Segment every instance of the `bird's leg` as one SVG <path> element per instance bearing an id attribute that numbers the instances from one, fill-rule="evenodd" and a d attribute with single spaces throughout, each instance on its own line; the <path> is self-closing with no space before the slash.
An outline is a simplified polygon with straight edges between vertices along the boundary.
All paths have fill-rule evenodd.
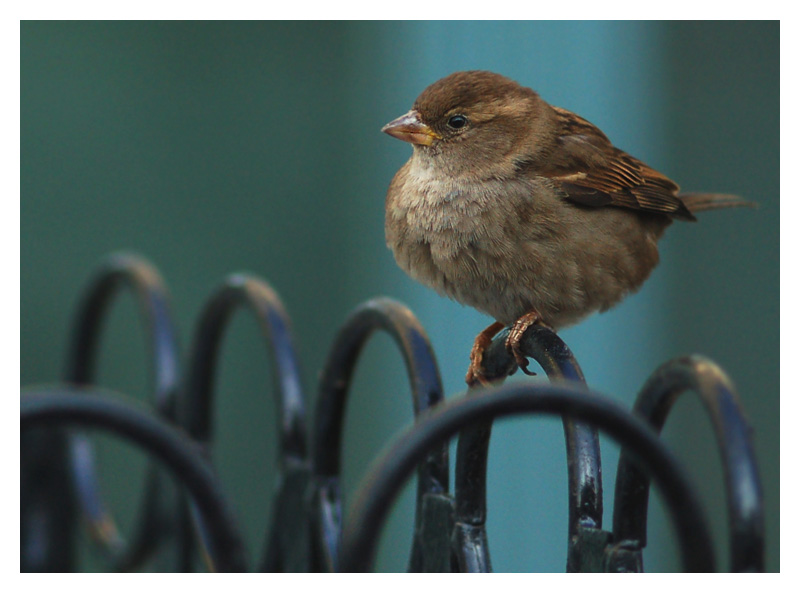
<path id="1" fill-rule="evenodd" d="M 482 366 L 484 351 L 490 345 L 493 338 L 504 326 L 499 322 L 495 322 L 479 333 L 475 339 L 470 355 L 470 365 L 466 377 L 466 381 L 469 386 L 474 386 L 477 382 L 485 386 L 490 384 L 485 375 Z"/>
<path id="2" fill-rule="evenodd" d="M 506 348 L 513 356 L 520 369 L 526 374 L 531 375 L 536 375 L 532 371 L 528 371 L 528 362 L 527 358 L 521 351 L 520 346 L 520 342 L 524 334 L 528 328 L 535 324 L 546 326 L 543 322 L 540 314 L 537 311 L 533 310 L 525 314 L 515 321 L 510 330 L 505 343 Z"/>

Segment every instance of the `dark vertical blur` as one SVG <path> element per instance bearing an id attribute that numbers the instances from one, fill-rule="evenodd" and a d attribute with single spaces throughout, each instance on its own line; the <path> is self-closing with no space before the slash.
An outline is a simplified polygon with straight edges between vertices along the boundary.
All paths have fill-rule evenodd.
<path id="1" fill-rule="evenodd" d="M 674 229 L 665 256 L 679 262 L 669 269 L 668 317 L 680 321 L 679 329 L 671 337 L 673 348 L 688 352 L 704 352 L 727 369 L 737 386 L 755 432 L 767 509 L 767 569 L 779 571 L 779 435 L 779 279 L 780 154 L 779 147 L 780 116 L 779 23 L 727 22 L 710 27 L 703 23 L 680 23 L 666 26 L 665 51 L 668 61 L 663 74 L 668 84 L 667 117 L 672 123 L 667 136 L 669 147 L 668 161 L 686 190 L 711 190 L 738 194 L 758 203 L 758 210 L 707 213 L 697 225 L 681 225 Z M 671 440 L 682 452 L 708 500 L 722 500 L 722 474 L 708 423 L 699 412 L 701 406 L 680 404 L 670 423 Z M 724 505 L 708 505 L 718 535 L 726 537 Z"/>
<path id="2" fill-rule="evenodd" d="M 335 331 L 353 306 L 380 293 L 408 302 L 432 336 L 449 398 L 461 392 L 471 338 L 490 320 L 414 284 L 397 269 L 383 242 L 383 199 L 391 176 L 410 154 L 409 147 L 379 133 L 381 125 L 405 111 L 425 85 L 455 70 L 478 68 L 496 70 L 538 90 L 547 101 L 575 111 L 601 127 L 615 143 L 677 180 L 685 189 L 739 193 L 760 203 L 759 210 L 707 213 L 698 224 L 674 224 L 663 243 L 662 264 L 645 287 L 616 310 L 564 331 L 592 386 L 630 404 L 638 387 L 659 362 L 688 352 L 706 353 L 731 373 L 753 422 L 767 499 L 769 569 L 779 570 L 778 216 L 779 32 L 778 23 L 448 23 L 24 22 L 21 31 L 21 384 L 58 381 L 74 302 L 93 267 L 108 252 L 129 248 L 151 258 L 168 282 L 184 347 L 204 299 L 228 272 L 247 270 L 265 277 L 281 295 L 294 322 L 312 414 L 316 379 Z M 507 422 L 495 431 L 490 462 L 490 543 L 495 569 L 504 571 L 563 570 L 566 553 L 566 474 L 560 423 L 531 420 Z M 218 383 L 215 460 L 242 519 L 253 559 L 260 555 L 269 511 L 276 450 L 268 354 L 247 314 L 241 313 L 228 331 Z M 345 491 L 350 493 L 381 446 L 412 419 L 405 374 L 389 340 L 377 335 L 357 372 L 345 443 Z M 144 345 L 132 299 L 122 298 L 112 311 L 99 363 L 102 383 L 144 399 L 148 389 Z M 717 457 L 700 407 L 686 397 L 665 433 L 702 483 L 721 543 L 726 536 Z M 131 529 L 144 470 L 144 458 L 123 446 L 103 439 L 99 446 L 105 484 L 124 529 Z M 410 496 L 405 496 L 384 537 L 379 569 L 403 570 L 410 543 Z M 675 569 L 669 527 L 655 502 L 646 569 Z M 605 445 L 606 506 L 610 508 L 616 449 Z M 103 568 L 87 546 L 81 558 L 92 567 Z"/>

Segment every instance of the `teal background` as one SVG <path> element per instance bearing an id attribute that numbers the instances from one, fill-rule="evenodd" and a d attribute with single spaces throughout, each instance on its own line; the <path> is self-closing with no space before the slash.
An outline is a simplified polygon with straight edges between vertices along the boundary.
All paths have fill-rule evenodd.
<path id="1" fill-rule="evenodd" d="M 457 69 L 490 69 L 537 89 L 547 101 L 579 113 L 603 129 L 615 143 L 692 190 L 736 193 L 759 202 L 759 209 L 708 213 L 696 224 L 674 224 L 662 242 L 662 263 L 642 290 L 615 309 L 562 332 L 594 388 L 630 405 L 638 388 L 662 361 L 695 351 L 713 358 L 732 375 L 754 429 L 766 499 L 768 569 L 779 570 L 779 24 L 775 22 L 583 22 L 451 23 L 25 22 L 21 23 L 21 384 L 28 385 L 59 380 L 70 318 L 82 286 L 105 253 L 123 249 L 138 251 L 156 264 L 169 284 L 183 345 L 190 341 L 195 317 L 212 289 L 230 272 L 246 270 L 262 276 L 280 293 L 293 319 L 311 415 L 318 374 L 337 328 L 356 305 L 373 296 L 387 295 L 409 304 L 426 328 L 437 353 L 448 398 L 461 394 L 471 340 L 491 320 L 415 284 L 397 268 L 383 240 L 383 201 L 390 178 L 410 154 L 410 147 L 378 132 L 383 124 L 406 111 L 423 87 Z M 562 571 L 566 556 L 566 467 L 560 423 L 530 418 L 499 423 L 493 435 L 489 473 L 489 538 L 496 571 Z M 248 314 L 237 315 L 226 338 L 218 384 L 215 460 L 241 519 L 253 559 L 260 557 L 269 512 L 276 452 L 271 379 L 267 353 Z M 344 495 L 350 495 L 380 448 L 413 419 L 403 366 L 387 336 L 373 338 L 359 367 L 346 420 Z M 718 457 L 708 421 L 692 396 L 679 401 L 664 433 L 698 483 L 714 527 L 721 567 L 727 567 L 725 508 Z M 99 363 L 99 382 L 144 399 L 149 388 L 143 338 L 133 300 L 125 294 L 112 310 Z M 100 438 L 103 481 L 124 531 L 131 531 L 145 460 L 124 445 Z M 379 570 L 404 570 L 410 545 L 411 487 L 407 487 L 382 539 Z M 672 531 L 657 495 L 651 505 L 647 571 L 677 569 Z M 609 527 L 617 449 L 605 439 L 603 462 Z M 80 556 L 86 569 L 104 569 L 91 547 L 85 545 Z"/>

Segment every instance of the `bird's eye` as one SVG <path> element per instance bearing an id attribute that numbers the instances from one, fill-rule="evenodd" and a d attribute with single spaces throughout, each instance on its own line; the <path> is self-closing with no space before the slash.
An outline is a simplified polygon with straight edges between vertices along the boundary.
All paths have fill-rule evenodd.
<path id="1" fill-rule="evenodd" d="M 464 127 L 467 123 L 467 118 L 462 115 L 452 115 L 448 120 L 448 126 L 454 129 L 459 129 Z"/>

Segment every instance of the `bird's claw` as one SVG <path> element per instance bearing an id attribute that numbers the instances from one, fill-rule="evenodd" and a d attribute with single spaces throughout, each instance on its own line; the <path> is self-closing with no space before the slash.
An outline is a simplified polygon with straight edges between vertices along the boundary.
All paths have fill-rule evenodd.
<path id="1" fill-rule="evenodd" d="M 472 360 L 465 378 L 467 384 L 471 387 L 479 385 L 484 386 L 490 386 L 491 384 L 484 372 L 480 361 L 476 363 Z"/>
<path id="2" fill-rule="evenodd" d="M 536 372 L 529 370 L 529 363 L 527 358 L 520 350 L 519 342 L 517 341 L 509 346 L 507 343 L 507 347 L 512 355 L 516 363 L 523 373 L 529 376 L 536 376 Z"/>
<path id="3" fill-rule="evenodd" d="M 495 322 L 477 335 L 470 354 L 470 364 L 465 379 L 467 384 L 471 387 L 479 384 L 485 386 L 491 385 L 490 381 L 486 375 L 483 366 L 483 357 L 485 349 L 490 345 L 492 339 L 503 326 L 499 322 Z"/>
<path id="4" fill-rule="evenodd" d="M 534 310 L 517 319 L 511 327 L 505 343 L 506 350 L 513 356 L 516 363 L 524 374 L 535 377 L 536 373 L 528 369 L 529 364 L 527 358 L 522 352 L 520 343 L 523 336 L 528 329 L 533 325 L 537 323 L 543 325 L 540 314 Z"/>

